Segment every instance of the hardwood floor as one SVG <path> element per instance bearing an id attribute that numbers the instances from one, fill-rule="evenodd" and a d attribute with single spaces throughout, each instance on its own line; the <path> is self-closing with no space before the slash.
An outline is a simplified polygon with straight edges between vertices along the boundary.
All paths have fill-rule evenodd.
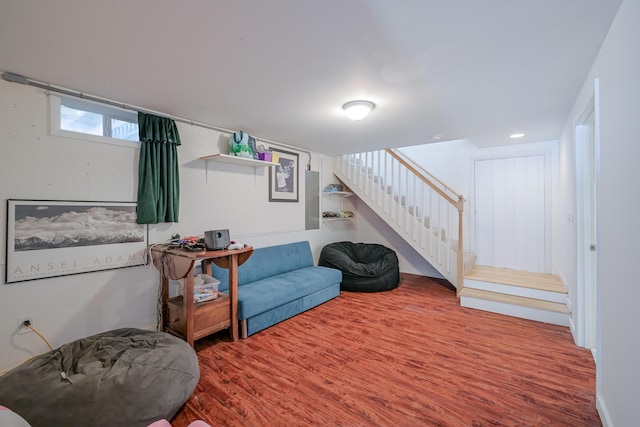
<path id="1" fill-rule="evenodd" d="M 227 331 L 196 342 L 202 376 L 196 390 L 172 422 L 174 427 L 182 427 L 199 418 L 214 426 L 540 426 L 601 426 L 595 406 L 595 367 L 590 352 L 575 345 L 568 328 L 459 307 L 455 292 L 438 281 L 420 276 L 404 275 L 398 289 L 382 293 L 343 293 L 337 298 L 243 340 L 231 343 Z"/>

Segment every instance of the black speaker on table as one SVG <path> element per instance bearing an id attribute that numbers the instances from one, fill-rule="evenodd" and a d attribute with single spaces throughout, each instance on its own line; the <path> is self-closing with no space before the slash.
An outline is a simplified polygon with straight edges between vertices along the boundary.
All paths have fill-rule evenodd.
<path id="1" fill-rule="evenodd" d="M 213 230 L 204 232 L 204 236 L 205 244 L 208 250 L 218 250 L 223 249 L 228 247 L 230 243 L 229 233 L 229 229 L 224 229 L 220 230 Z"/>

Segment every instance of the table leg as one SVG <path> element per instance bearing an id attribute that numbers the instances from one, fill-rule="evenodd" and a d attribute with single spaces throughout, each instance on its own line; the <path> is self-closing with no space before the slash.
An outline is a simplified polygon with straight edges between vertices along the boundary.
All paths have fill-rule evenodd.
<path id="1" fill-rule="evenodd" d="M 194 309 L 195 311 L 194 302 L 194 284 L 193 275 L 190 270 L 189 273 L 184 279 L 183 306 L 183 313 L 186 313 L 186 341 L 194 348 L 194 334 L 195 322 Z"/>
<path id="2" fill-rule="evenodd" d="M 169 315 L 167 306 L 166 301 L 168 300 L 169 296 L 168 288 L 169 280 L 167 277 L 161 274 L 160 276 L 161 284 L 161 301 L 162 303 L 160 308 L 161 310 L 161 322 L 157 326 L 161 332 L 167 332 L 169 324 Z"/>
<path id="3" fill-rule="evenodd" d="M 209 276 L 212 276 L 212 263 L 211 259 L 203 259 L 201 263 L 203 271 L 203 273 Z"/>
<path id="4" fill-rule="evenodd" d="M 229 294 L 231 306 L 231 317 L 230 321 L 231 337 L 233 341 L 238 341 L 238 258 L 236 253 L 229 256 Z"/>

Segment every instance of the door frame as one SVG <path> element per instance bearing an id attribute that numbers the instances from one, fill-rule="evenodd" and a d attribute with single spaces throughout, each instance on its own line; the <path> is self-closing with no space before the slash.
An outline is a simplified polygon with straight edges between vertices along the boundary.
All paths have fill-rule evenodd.
<path id="1" fill-rule="evenodd" d="M 574 137 L 576 184 L 576 210 L 577 214 L 576 233 L 576 310 L 575 339 L 577 345 L 591 349 L 594 354 L 594 360 L 598 363 L 597 352 L 599 337 L 599 292 L 597 268 L 598 262 L 597 244 L 598 240 L 598 219 L 599 163 L 599 80 L 594 78 L 594 94 L 579 117 L 574 124 Z M 591 244 L 596 245 L 594 252 L 589 249 Z M 590 144 L 587 148 L 583 144 Z"/>

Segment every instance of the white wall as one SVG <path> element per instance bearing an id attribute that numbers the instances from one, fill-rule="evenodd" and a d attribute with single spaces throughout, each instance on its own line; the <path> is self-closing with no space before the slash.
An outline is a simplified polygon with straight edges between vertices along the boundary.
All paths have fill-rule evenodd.
<path id="1" fill-rule="evenodd" d="M 640 202 L 637 196 L 640 177 L 638 162 L 640 155 L 640 2 L 636 0 L 625 0 L 621 6 L 598 56 L 568 119 L 561 143 L 561 162 L 564 169 L 562 186 L 565 214 L 575 208 L 575 171 L 572 133 L 576 118 L 584 109 L 593 91 L 593 80 L 599 78 L 600 98 L 599 191 L 597 245 L 599 322 L 597 336 L 597 399 L 598 407 L 604 426 L 636 426 L 640 415 L 637 398 L 640 394 L 640 369 L 637 363 L 637 356 L 640 352 L 639 313 L 640 289 L 637 278 L 638 246 L 640 235 L 638 224 L 640 216 Z M 567 277 L 575 278 L 575 256 L 570 250 L 575 247 L 575 232 L 565 227 L 561 234 L 567 245 L 568 255 L 564 257 L 562 268 Z"/>
<path id="2" fill-rule="evenodd" d="M 48 97 L 41 89 L 0 81 L 0 216 L 3 225 L 6 221 L 6 199 L 136 201 L 138 149 L 52 136 L 48 134 Z M 35 327 L 56 347 L 80 337 L 120 327 L 155 328 L 158 275 L 154 268 L 134 267 L 5 285 L 6 227 L 1 228 L 0 283 L 0 371 L 10 368 L 33 355 L 47 350 L 45 344 L 33 333 L 17 335 L 17 318 L 32 315 Z M 320 230 L 304 231 L 304 203 L 269 203 L 268 198 L 268 169 L 256 169 L 200 160 L 200 156 L 216 153 L 227 145 L 228 136 L 195 126 L 178 124 L 183 144 L 179 149 L 181 196 L 180 223 L 149 226 L 150 243 L 166 241 L 171 234 L 200 235 L 206 230 L 228 228 L 233 239 L 259 247 L 300 240 L 310 240 L 316 262 L 322 247 L 329 242 L 354 239 L 355 228 L 332 229 L 323 224 Z M 313 152 L 312 169 L 320 172 L 321 187 L 335 181 L 329 170 L 333 159 Z M 304 202 L 304 173 L 300 170 L 300 200 Z M 300 152 L 300 165 L 305 166 L 308 156 Z"/>
<path id="3" fill-rule="evenodd" d="M 464 195 L 467 200 L 472 187 L 473 169 L 472 158 L 483 152 L 467 139 L 447 141 L 420 145 L 400 148 L 400 150 L 407 155 L 418 164 L 423 167 L 458 193 Z"/>

